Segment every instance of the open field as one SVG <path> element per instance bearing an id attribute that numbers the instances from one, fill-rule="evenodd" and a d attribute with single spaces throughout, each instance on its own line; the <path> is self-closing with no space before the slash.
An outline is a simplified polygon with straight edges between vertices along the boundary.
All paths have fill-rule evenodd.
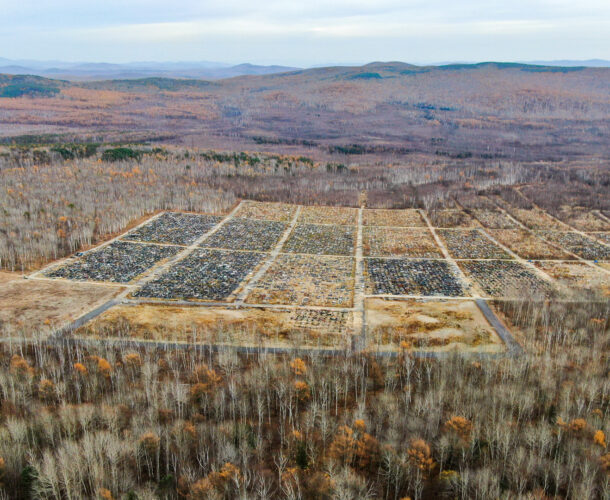
<path id="1" fill-rule="evenodd" d="M 551 230 L 564 231 L 568 228 L 541 210 L 535 209 L 525 209 L 513 207 L 508 210 L 512 216 L 528 228 L 534 230 Z"/>
<path id="2" fill-rule="evenodd" d="M 73 282 L 30 279 L 26 280 L 19 276 L 15 276 L 0 281 L 0 336 L 8 337 L 36 336 L 40 334 L 47 336 L 53 331 L 70 323 L 82 315 L 99 306 L 111 299 L 123 290 L 119 287 L 100 286 L 88 283 L 77 283 Z"/>
<path id="3" fill-rule="evenodd" d="M 396 351 L 413 348 L 428 351 L 452 351 L 501 352 L 505 349 L 504 344 L 484 317 L 473 301 L 433 301 L 397 300 L 372 298 L 366 300 L 367 338 L 371 348 L 382 351 Z"/>

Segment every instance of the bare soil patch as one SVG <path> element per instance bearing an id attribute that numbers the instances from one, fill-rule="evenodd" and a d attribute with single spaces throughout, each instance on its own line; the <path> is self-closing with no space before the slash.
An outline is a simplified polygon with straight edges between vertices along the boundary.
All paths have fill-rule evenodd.
<path id="1" fill-rule="evenodd" d="M 431 351 L 454 351 L 501 352 L 505 346 L 473 301 L 456 300 L 440 301 L 392 300 L 373 298 L 365 301 L 367 325 L 367 341 L 370 349 L 388 351 L 407 349 Z"/>
<path id="2" fill-rule="evenodd" d="M 39 333 L 47 333 L 70 322 L 92 309 L 101 305 L 122 291 L 122 287 L 112 287 L 62 281 L 18 279 L 4 282 L 0 290 L 0 333 L 4 336 L 24 335 L 29 337 Z"/>

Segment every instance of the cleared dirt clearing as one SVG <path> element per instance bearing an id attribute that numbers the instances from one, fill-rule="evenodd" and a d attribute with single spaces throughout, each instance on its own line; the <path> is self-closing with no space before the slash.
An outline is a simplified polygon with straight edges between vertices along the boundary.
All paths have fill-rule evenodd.
<path id="1" fill-rule="evenodd" d="M 393 351 L 403 349 L 415 349 L 419 351 L 445 351 L 500 352 L 505 350 L 505 346 L 473 301 L 458 300 L 436 301 L 394 300 L 375 298 L 366 300 L 367 340 L 370 350 Z"/>
<path id="2" fill-rule="evenodd" d="M 22 335 L 22 331 L 28 336 L 33 336 L 39 333 L 49 333 L 53 328 L 58 328 L 111 299 L 122 291 L 122 287 L 112 286 L 104 286 L 55 280 L 31 280 L 19 279 L 4 282 L 0 288 L 0 333 L 4 336 Z"/>

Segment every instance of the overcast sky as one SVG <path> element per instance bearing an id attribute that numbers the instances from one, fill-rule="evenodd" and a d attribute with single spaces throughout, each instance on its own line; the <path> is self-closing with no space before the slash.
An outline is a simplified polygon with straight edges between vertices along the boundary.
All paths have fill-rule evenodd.
<path id="1" fill-rule="evenodd" d="M 417 63 L 451 61 L 507 61 L 610 58 L 610 0 L 244 0 L 0 0 L 0 57 L 19 59 L 125 62 L 134 61 L 209 61 L 307 66 L 334 63 L 361 63 L 379 60 L 398 60 Z"/>

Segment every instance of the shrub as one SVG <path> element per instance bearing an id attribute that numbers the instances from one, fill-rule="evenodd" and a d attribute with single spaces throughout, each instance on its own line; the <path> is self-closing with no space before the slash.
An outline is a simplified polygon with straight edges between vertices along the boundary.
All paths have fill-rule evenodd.
<path id="1" fill-rule="evenodd" d="M 473 426 L 471 421 L 463 417 L 459 416 L 454 416 L 445 422 L 445 429 L 449 431 L 453 431 L 464 441 L 469 441 Z"/>
<path id="2" fill-rule="evenodd" d="M 143 153 L 144 152 L 125 147 L 117 147 L 119 148 L 108 149 L 102 153 L 101 160 L 107 162 L 111 162 L 131 160 L 135 160 L 139 161 L 142 157 Z"/>
<path id="3" fill-rule="evenodd" d="M 157 435 L 152 432 L 147 432 L 140 437 L 139 444 L 140 448 L 142 452 L 150 456 L 154 455 L 157 451 L 159 447 L 160 443 L 160 439 Z"/>
<path id="4" fill-rule="evenodd" d="M 88 374 L 88 371 L 86 367 L 81 363 L 75 363 L 74 365 L 74 369 L 78 374 L 83 376 Z"/>
<path id="5" fill-rule="evenodd" d="M 593 439 L 595 444 L 596 444 L 604 448 L 607 446 L 606 439 L 604 432 L 601 430 L 599 430 L 595 432 Z"/>
<path id="6" fill-rule="evenodd" d="M 411 445 L 407 452 L 409 458 L 409 462 L 418 469 L 425 475 L 429 475 L 435 467 L 436 463 L 432 457 L 430 446 L 422 439 L 417 439 L 412 441 Z"/>
<path id="7" fill-rule="evenodd" d="M 11 373 L 19 377 L 30 376 L 34 374 L 34 370 L 24 358 L 16 354 L 12 356 L 10 363 L 10 369 Z"/>
<path id="8" fill-rule="evenodd" d="M 338 430 L 331 444 L 329 452 L 329 456 L 344 464 L 348 464 L 352 462 L 354 452 L 355 440 L 353 436 L 353 430 L 347 426 L 341 426 Z"/>
<path id="9" fill-rule="evenodd" d="M 56 393 L 55 384 L 50 380 L 46 379 L 42 379 L 39 384 L 38 389 L 39 397 L 44 401 L 50 402 L 55 399 Z"/>

